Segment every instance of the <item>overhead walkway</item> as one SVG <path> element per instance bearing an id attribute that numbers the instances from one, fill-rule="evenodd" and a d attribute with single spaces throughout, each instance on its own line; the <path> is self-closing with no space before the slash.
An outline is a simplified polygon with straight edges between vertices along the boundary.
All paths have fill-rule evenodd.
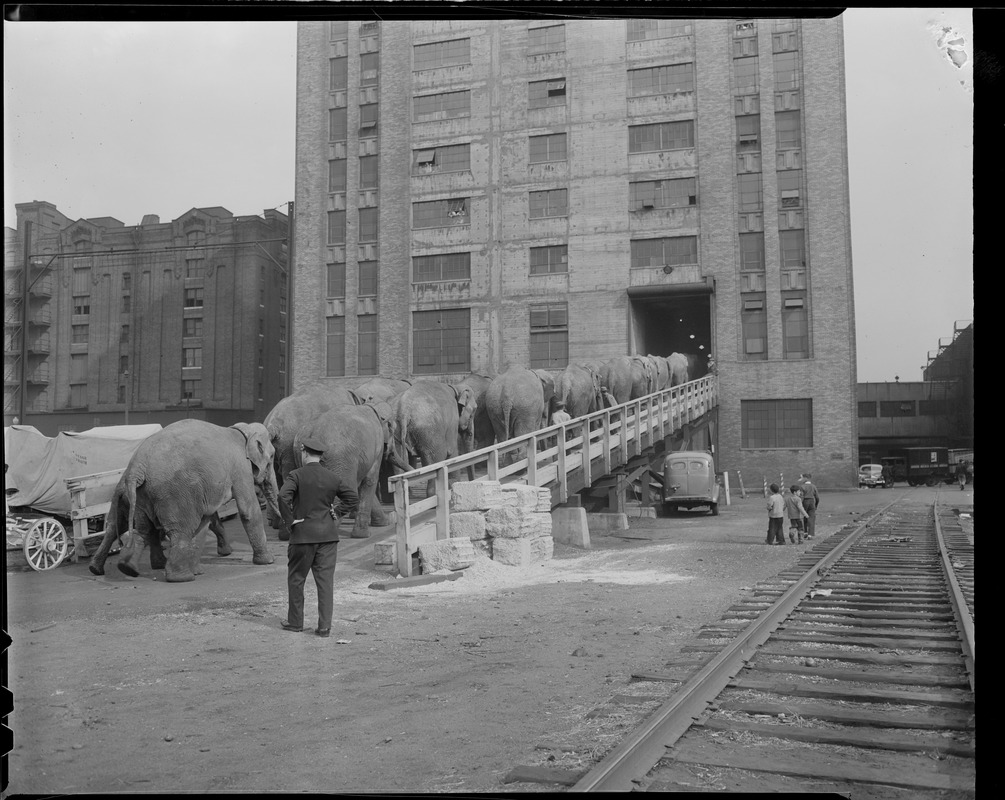
<path id="1" fill-rule="evenodd" d="M 649 473 L 668 449 L 706 448 L 714 439 L 718 402 L 717 377 L 711 375 L 628 402 L 456 457 L 391 477 L 396 520 L 396 559 L 399 573 L 407 577 L 414 572 L 413 557 L 421 544 L 450 537 L 450 484 L 458 480 L 493 480 L 547 487 L 552 491 L 552 507 L 571 502 L 602 502 L 610 510 L 623 511 L 626 491 L 638 482 L 643 503 L 649 502 Z"/>

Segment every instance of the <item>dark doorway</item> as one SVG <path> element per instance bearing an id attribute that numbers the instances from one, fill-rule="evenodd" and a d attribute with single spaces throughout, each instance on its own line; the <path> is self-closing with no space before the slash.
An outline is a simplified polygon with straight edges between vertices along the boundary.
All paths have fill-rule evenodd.
<path id="1" fill-rule="evenodd" d="M 690 375 L 692 379 L 706 374 L 708 356 L 713 353 L 712 344 L 711 294 L 705 292 L 700 294 L 678 294 L 632 298 L 632 309 L 636 348 L 637 353 L 667 356 L 674 352 L 695 356 L 695 374 Z"/>

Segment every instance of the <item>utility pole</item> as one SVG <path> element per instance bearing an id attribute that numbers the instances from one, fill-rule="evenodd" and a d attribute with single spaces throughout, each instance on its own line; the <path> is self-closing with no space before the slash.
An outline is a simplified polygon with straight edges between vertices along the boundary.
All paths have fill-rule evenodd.
<path id="1" fill-rule="evenodd" d="M 287 251 L 288 259 L 286 267 L 287 299 L 287 326 L 285 347 L 286 351 L 286 385 L 284 389 L 284 397 L 292 394 L 293 378 L 292 345 L 294 321 L 294 292 L 295 288 L 294 281 L 295 246 L 295 201 L 288 201 L 288 247 Z"/>

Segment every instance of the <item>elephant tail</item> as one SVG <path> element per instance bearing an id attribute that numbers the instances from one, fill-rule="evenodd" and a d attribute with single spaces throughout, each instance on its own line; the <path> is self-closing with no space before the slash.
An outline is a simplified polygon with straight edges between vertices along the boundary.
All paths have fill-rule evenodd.
<path id="1" fill-rule="evenodd" d="M 144 479 L 133 474 L 126 477 L 125 488 L 126 499 L 129 508 L 128 515 L 128 531 L 131 532 L 135 530 L 136 494 L 137 487 L 143 483 Z"/>

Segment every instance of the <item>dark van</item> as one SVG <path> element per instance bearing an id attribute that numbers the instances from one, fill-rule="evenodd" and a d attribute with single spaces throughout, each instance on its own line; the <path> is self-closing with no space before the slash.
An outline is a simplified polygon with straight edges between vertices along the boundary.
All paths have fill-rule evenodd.
<path id="1" fill-rule="evenodd" d="M 696 507 L 707 506 L 712 515 L 718 515 L 718 508 L 720 485 L 711 454 L 700 451 L 682 451 L 666 454 L 663 464 L 663 480 L 662 499 L 665 512 L 675 511 L 680 508 L 690 509 Z"/>

